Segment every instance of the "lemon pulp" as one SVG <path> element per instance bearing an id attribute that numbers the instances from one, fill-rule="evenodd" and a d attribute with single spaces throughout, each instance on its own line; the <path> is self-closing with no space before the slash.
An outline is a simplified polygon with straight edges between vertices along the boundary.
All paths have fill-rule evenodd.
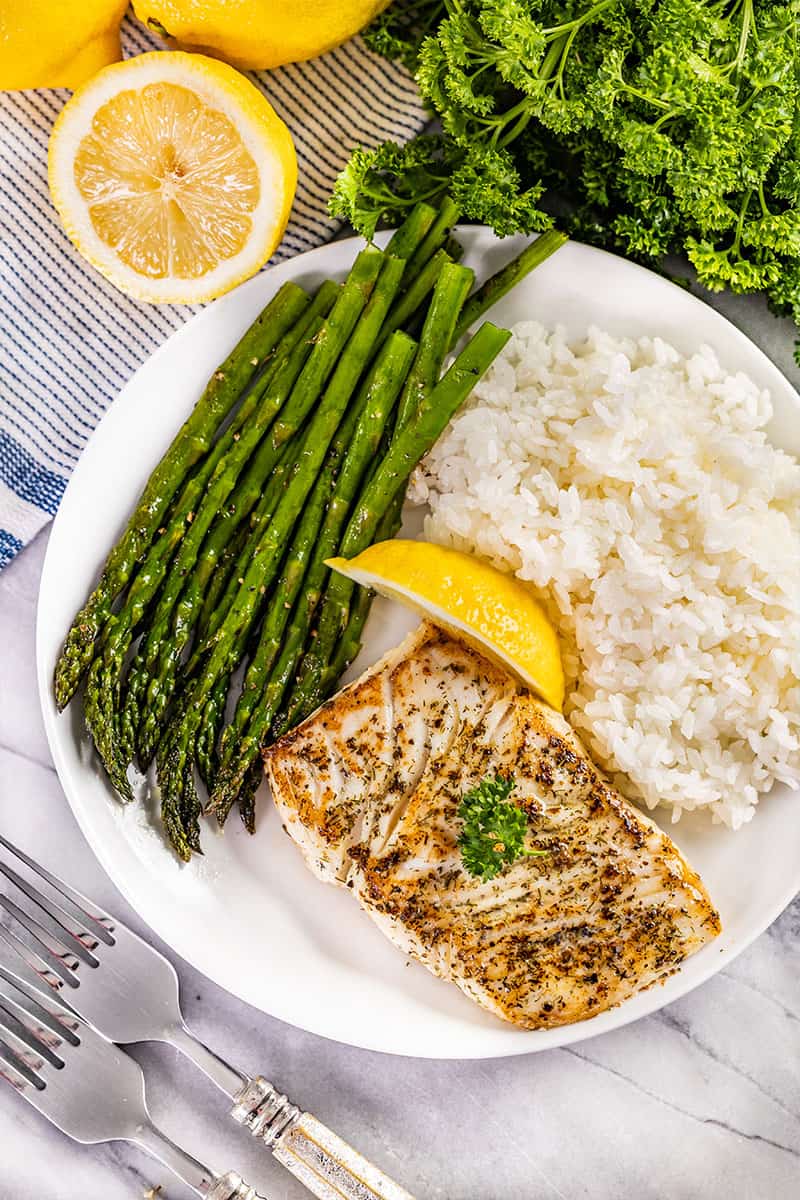
<path id="1" fill-rule="evenodd" d="M 251 215 L 258 205 L 260 189 L 258 168 L 229 117 L 203 104 L 190 89 L 166 82 L 149 84 L 140 90 L 123 90 L 99 108 L 92 121 L 92 131 L 81 140 L 75 159 L 75 182 L 88 207 L 91 223 L 99 238 L 131 269 L 150 278 L 198 278 L 242 250 L 252 230 Z"/>

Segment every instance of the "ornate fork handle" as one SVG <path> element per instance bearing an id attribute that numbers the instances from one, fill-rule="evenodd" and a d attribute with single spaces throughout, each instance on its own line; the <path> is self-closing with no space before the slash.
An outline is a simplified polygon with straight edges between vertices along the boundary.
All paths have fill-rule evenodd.
<path id="1" fill-rule="evenodd" d="M 256 1077 L 246 1083 L 236 1096 L 231 1114 L 236 1121 L 250 1129 L 251 1133 L 265 1142 L 277 1159 L 320 1200 L 415 1200 L 412 1196 L 310 1114 L 302 1112 L 264 1078 Z"/>
<path id="2" fill-rule="evenodd" d="M 206 1200 L 264 1200 L 248 1185 L 235 1172 L 230 1172 L 215 1181 L 207 1195 Z"/>

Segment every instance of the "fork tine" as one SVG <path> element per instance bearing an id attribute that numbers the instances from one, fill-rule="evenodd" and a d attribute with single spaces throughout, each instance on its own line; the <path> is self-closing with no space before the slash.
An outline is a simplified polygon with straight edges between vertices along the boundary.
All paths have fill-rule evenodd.
<path id="1" fill-rule="evenodd" d="M 61 1069 L 65 1063 L 39 1035 L 20 1019 L 15 1009 L 25 1014 L 25 1009 L 3 997 L 0 1001 L 0 1031 L 4 1031 L 18 1042 L 34 1052 L 56 1069 Z"/>
<path id="2" fill-rule="evenodd" d="M 46 898 L 41 895 L 12 869 L 0 861 L 0 873 L 18 887 L 37 907 L 40 915 L 30 918 L 77 957 L 92 967 L 98 965 L 98 961 L 84 943 L 52 913 Z M 11 904 L 10 897 L 5 897 Z"/>
<path id="3" fill-rule="evenodd" d="M 34 985 L 42 991 L 42 982 L 54 991 L 60 993 L 65 985 L 64 979 L 53 971 L 39 953 L 27 945 L 17 933 L 6 925 L 0 923 L 0 940 L 12 951 L 14 958 L 14 974 L 19 975 L 28 971 L 35 980 Z M 77 986 L 77 981 L 70 979 L 69 986 Z M 27 982 L 33 982 L 32 978 Z"/>
<path id="4" fill-rule="evenodd" d="M 23 976 L 19 976 L 0 965 L 0 1004 L 6 1002 L 26 1012 L 45 1028 L 75 1046 L 80 1045 L 80 1039 L 65 1019 L 79 1020 L 76 1012 L 59 997 L 54 996 L 46 986 L 37 981 L 29 981 Z M 43 1005 L 42 1000 L 52 1005 L 49 1009 Z"/>
<path id="5" fill-rule="evenodd" d="M 78 987 L 78 982 L 70 968 L 56 952 L 52 950 L 43 936 L 46 932 L 40 924 L 5 895 L 0 894 L 0 908 L 4 909 L 29 935 L 36 942 L 35 953 L 65 982 L 74 987 Z M 16 940 L 25 943 L 23 939 L 16 935 Z M 91 965 L 96 965 L 98 960 L 94 960 Z"/>
<path id="6" fill-rule="evenodd" d="M 71 920 L 61 907 L 52 901 L 20 875 L 6 863 L 0 861 L 0 873 L 22 892 L 43 913 L 39 920 L 52 935 L 62 941 L 80 957 L 82 957 L 76 946 L 86 949 L 85 944 L 73 929 L 63 922 Z M 73 925 L 79 925 L 82 933 L 90 939 L 94 939 L 91 948 L 97 945 L 96 934 L 86 926 L 90 923 L 84 918 L 83 922 L 72 921 Z"/>
<path id="7" fill-rule="evenodd" d="M 0 1060 L 6 1063 L 19 1078 L 33 1086 L 36 1090 L 41 1091 L 46 1087 L 45 1083 L 25 1061 L 22 1057 L 13 1050 L 4 1040 L 0 1037 Z M 15 1079 L 7 1077 L 13 1086 L 19 1087 Z"/>
<path id="8" fill-rule="evenodd" d="M 4 1034 L 5 1044 L 26 1062 L 26 1052 L 30 1051 L 40 1060 L 36 1068 L 37 1073 L 45 1064 L 60 1071 L 65 1065 L 63 1057 L 57 1052 L 63 1044 L 74 1046 L 80 1045 L 80 1039 L 59 1016 L 58 1005 L 55 1012 L 44 1008 L 35 995 L 31 995 L 20 980 L 4 971 L 0 977 L 0 1034 Z M 70 1014 L 65 1011 L 64 1018 L 69 1018 Z"/>
<path id="9" fill-rule="evenodd" d="M 53 909 L 60 911 L 63 916 L 76 922 L 86 931 L 110 946 L 115 944 L 115 938 L 102 922 L 106 921 L 113 926 L 115 920 L 104 909 L 88 899 L 40 865 L 22 850 L 0 834 L 0 844 L 34 873 L 45 880 L 61 896 L 61 901 L 50 900 L 20 878 L 18 874 L 5 864 L 0 861 L 0 870 L 9 877 L 13 875 L 15 883 L 35 902 L 41 905 L 54 919 L 58 921 Z"/>

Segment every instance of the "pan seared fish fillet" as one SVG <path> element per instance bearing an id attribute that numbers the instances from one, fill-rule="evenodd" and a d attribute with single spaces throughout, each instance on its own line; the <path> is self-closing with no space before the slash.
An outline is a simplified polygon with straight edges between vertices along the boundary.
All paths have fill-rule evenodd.
<path id="1" fill-rule="evenodd" d="M 561 715 L 539 702 L 505 671 L 427 621 L 406 641 L 265 753 L 266 769 L 285 827 L 321 880 L 345 886 L 393 943 L 500 1017 L 527 1028 L 551 1027 L 591 1017 L 663 978 L 720 931 L 720 921 L 702 883 L 670 839 L 608 784 Z M 549 852 L 543 857 L 523 857 L 486 884 L 465 872 L 457 844 L 459 799 L 487 775 L 511 774 L 517 783 L 511 797 L 529 816 L 529 845 Z"/>

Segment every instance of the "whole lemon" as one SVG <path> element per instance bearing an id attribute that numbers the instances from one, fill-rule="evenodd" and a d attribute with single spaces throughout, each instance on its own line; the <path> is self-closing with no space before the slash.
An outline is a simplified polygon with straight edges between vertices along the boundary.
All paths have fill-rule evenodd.
<path id="1" fill-rule="evenodd" d="M 265 69 L 315 57 L 353 36 L 387 5 L 390 0 L 133 0 L 136 16 L 153 31 L 179 45 L 220 57 L 242 68 Z"/>
<path id="2" fill-rule="evenodd" d="M 121 58 L 119 27 L 128 0 L 82 0 L 77 5 L 58 0 L 0 0 L 0 90 L 62 87 L 75 88 L 105 66 Z"/>

